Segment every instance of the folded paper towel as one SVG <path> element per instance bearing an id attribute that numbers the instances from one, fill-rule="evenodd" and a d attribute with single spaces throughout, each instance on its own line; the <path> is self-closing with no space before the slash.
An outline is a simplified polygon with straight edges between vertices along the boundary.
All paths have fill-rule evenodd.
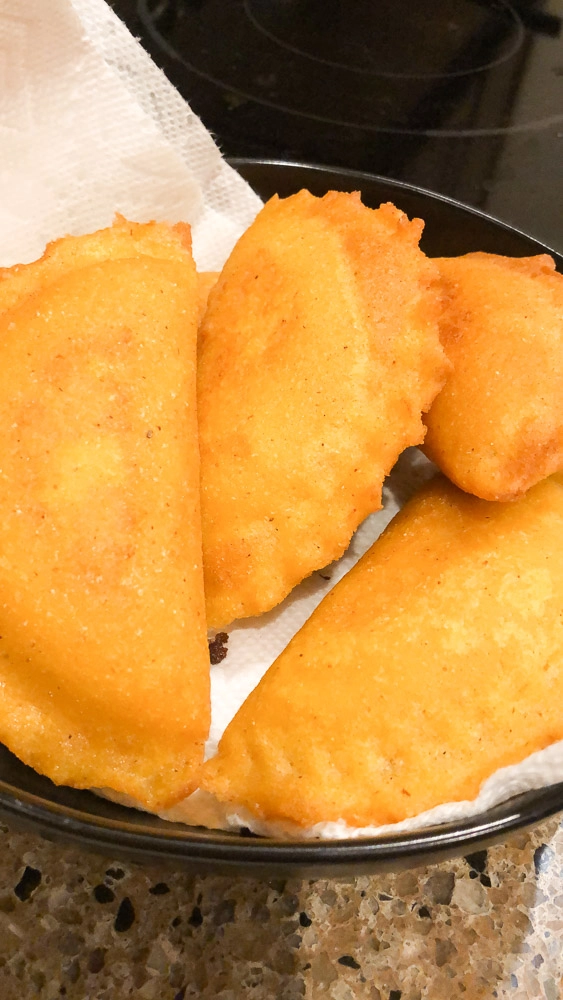
<path id="1" fill-rule="evenodd" d="M 9 0 L 3 0 L 0 10 L 0 227 L 0 266 L 38 258 L 47 242 L 68 233 L 78 234 L 109 225 L 118 211 L 135 222 L 155 219 L 191 222 L 196 260 L 200 269 L 219 269 L 236 239 L 257 213 L 261 203 L 245 182 L 225 163 L 210 134 L 103 0 Z M 403 455 L 384 492 L 385 508 L 360 527 L 346 555 L 326 573 L 312 575 L 278 608 L 257 620 L 248 620 L 230 629 L 228 657 L 212 669 L 213 724 L 207 752 L 211 755 L 224 728 L 251 689 L 329 589 L 352 566 L 431 468 L 415 449 Z M 447 804 L 423 816 L 386 829 L 408 829 L 470 815 L 523 790 L 563 779 L 563 747 L 560 743 L 514 767 L 508 768 L 489 779 L 476 802 Z M 303 836 L 303 832 L 255 822 L 251 817 L 218 807 L 199 793 L 170 812 L 169 818 L 220 826 L 252 825 L 256 832 Z M 320 824 L 305 835 L 327 837 L 366 835 L 376 830 L 352 830 L 341 824 Z"/>

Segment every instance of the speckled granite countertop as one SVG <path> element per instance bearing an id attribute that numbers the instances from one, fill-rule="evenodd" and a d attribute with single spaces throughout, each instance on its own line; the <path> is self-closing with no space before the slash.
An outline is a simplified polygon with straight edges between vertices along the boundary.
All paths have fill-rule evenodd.
<path id="1" fill-rule="evenodd" d="M 148 869 L 52 844 L 2 827 L 0 910 L 0 1000 L 24 1000 L 36 996 L 46 1000 L 119 1000 L 130 997 L 153 1000 L 186 1000 L 197 997 L 224 1000 L 316 997 L 337 1000 L 446 1000 L 494 998 L 559 1000 L 563 995 L 563 830 L 557 818 L 526 834 L 513 835 L 505 845 L 442 864 L 390 875 L 319 881 L 258 881 Z"/>

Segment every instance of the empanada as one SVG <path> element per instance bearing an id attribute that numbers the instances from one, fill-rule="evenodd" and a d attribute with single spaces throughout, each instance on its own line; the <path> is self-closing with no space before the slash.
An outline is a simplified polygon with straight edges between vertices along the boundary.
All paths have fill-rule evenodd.
<path id="1" fill-rule="evenodd" d="M 304 827 L 342 819 L 355 828 L 390 823 L 416 815 L 441 803 L 475 798 L 483 781 L 497 769 L 515 762 L 563 737 L 563 476 L 551 477 L 513 503 L 492 503 L 464 494 L 440 475 L 409 502 L 356 566 L 337 584 L 275 662 L 227 728 L 216 756 L 204 766 L 202 787 L 226 803 L 245 807 L 262 819 L 290 821 Z"/>
<path id="2" fill-rule="evenodd" d="M 438 259 L 444 293 L 444 309 L 441 327 L 442 343 L 454 367 L 425 419 L 428 428 L 423 451 L 462 489 L 489 500 L 509 500 L 521 495 L 533 484 L 563 467 L 563 276 L 555 272 L 553 259 L 546 255 L 520 259 L 473 252 L 463 257 Z"/>
<path id="3" fill-rule="evenodd" d="M 216 283 L 220 272 L 204 271 L 197 273 L 198 305 L 198 326 L 201 321 L 206 311 L 209 294 Z"/>
<path id="4" fill-rule="evenodd" d="M 374 211 L 362 205 L 359 194 L 329 193 L 321 200 L 304 191 L 283 201 L 274 196 L 238 242 L 211 292 L 199 335 L 198 402 L 202 476 L 202 514 L 206 602 L 209 625 L 222 626 L 237 618 L 259 614 L 277 605 L 303 578 L 342 555 L 359 523 L 380 505 L 383 480 L 403 448 L 423 440 L 421 413 L 429 407 L 445 378 L 448 365 L 438 340 L 436 269 L 418 248 L 423 222 L 409 219 L 390 204 Z"/>
<path id="5" fill-rule="evenodd" d="M 0 272 L 0 409 L 3 431 L 0 447 L 0 737 L 21 759 L 56 782 L 82 787 L 105 787 L 156 810 L 186 795 L 195 785 L 209 725 L 209 666 L 204 614 L 195 387 L 197 303 L 196 277 L 188 226 L 136 225 L 119 219 L 114 227 L 89 236 L 63 239 L 49 246 L 41 261 Z"/>

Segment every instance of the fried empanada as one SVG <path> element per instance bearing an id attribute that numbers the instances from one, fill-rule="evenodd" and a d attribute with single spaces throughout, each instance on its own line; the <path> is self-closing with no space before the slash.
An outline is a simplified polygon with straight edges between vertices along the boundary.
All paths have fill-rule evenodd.
<path id="1" fill-rule="evenodd" d="M 427 410 L 446 377 L 447 363 L 438 339 L 436 292 L 430 287 L 438 272 L 418 248 L 423 222 L 409 219 L 390 204 L 374 211 L 362 205 L 359 194 L 331 193 L 319 199 L 305 191 L 284 200 L 272 198 L 235 247 L 209 297 L 207 310 L 200 328 L 198 364 L 198 406 L 202 473 L 202 516 L 206 605 L 209 625 L 222 626 L 237 618 L 259 614 L 275 606 L 305 577 L 343 554 L 358 523 L 380 506 L 383 480 L 404 448 L 423 440 L 422 411 Z"/>
<path id="2" fill-rule="evenodd" d="M 303 827 L 342 819 L 355 828 L 396 822 L 446 802 L 475 798 L 482 782 L 498 768 L 515 762 L 563 737 L 563 476 L 557 475 L 532 488 L 525 497 L 511 503 L 490 503 L 463 493 L 440 475 L 409 502 L 368 552 L 324 600 L 272 666 L 225 731 L 217 755 L 204 766 L 202 787 L 225 802 L 243 806 L 262 819 L 291 821 Z"/>
<path id="3" fill-rule="evenodd" d="M 197 273 L 198 297 L 198 326 L 201 321 L 205 313 L 210 292 L 216 283 L 219 276 L 219 272 L 206 271 Z"/>
<path id="4" fill-rule="evenodd" d="M 488 500 L 510 500 L 522 494 L 532 485 L 563 467 L 563 276 L 555 272 L 553 259 L 547 255 L 518 259 L 473 252 L 463 257 L 438 259 L 444 291 L 444 309 L 441 333 L 444 348 L 453 364 L 452 371 L 426 417 L 427 431 L 423 450 L 453 482 L 465 490 Z"/>
<path id="5" fill-rule="evenodd" d="M 110 789 L 155 810 L 183 797 L 195 786 L 209 724 L 209 665 L 204 613 L 195 386 L 197 287 L 188 226 L 133 225 L 120 218 L 113 227 L 89 236 L 63 239 L 49 246 L 42 260 L 0 272 L 0 411 L 2 415 L 0 518 L 0 739 L 24 761 L 60 784 Z"/>

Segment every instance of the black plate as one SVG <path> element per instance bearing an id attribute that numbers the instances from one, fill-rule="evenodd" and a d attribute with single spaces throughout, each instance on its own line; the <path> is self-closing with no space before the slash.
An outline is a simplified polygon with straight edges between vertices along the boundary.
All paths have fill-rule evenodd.
<path id="1" fill-rule="evenodd" d="M 367 873 L 377 870 L 396 870 L 471 852 L 504 839 L 510 831 L 532 826 L 563 808 L 563 782 L 519 796 L 465 822 L 430 827 L 419 832 L 371 839 L 324 842 L 288 842 L 194 828 L 164 822 L 146 814 L 114 805 L 91 794 L 55 785 L 28 768 L 0 745 L 0 811 L 11 823 L 35 830 L 50 839 L 67 840 L 111 856 L 149 863 L 168 863 L 174 867 L 268 877 L 277 874 L 313 877 Z M 279 162 L 234 160 L 234 164 L 264 199 L 277 192 L 284 197 L 304 187 L 319 195 L 330 189 L 362 191 L 364 203 L 374 207 L 390 199 L 411 216 L 423 217 L 426 223 L 422 246 L 429 255 L 454 255 L 476 250 L 519 256 L 545 252 L 545 247 L 509 227 L 449 199 L 396 182 L 364 174 Z M 563 269 L 563 259 L 554 253 L 559 271 Z"/>

